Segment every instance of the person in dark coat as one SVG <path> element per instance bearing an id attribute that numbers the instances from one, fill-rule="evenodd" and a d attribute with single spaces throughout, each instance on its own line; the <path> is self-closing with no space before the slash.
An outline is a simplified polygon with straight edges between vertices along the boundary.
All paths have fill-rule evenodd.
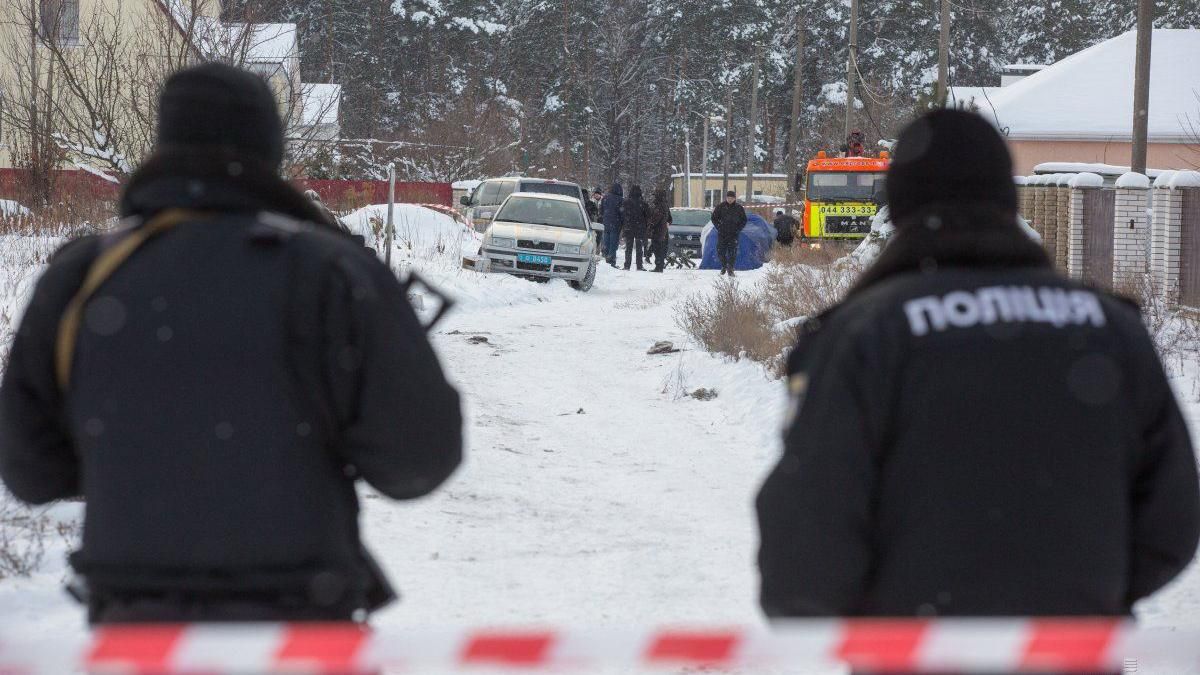
<path id="1" fill-rule="evenodd" d="M 618 183 L 614 183 L 609 192 L 603 197 L 600 207 L 602 222 L 604 229 L 604 256 L 609 265 L 616 267 L 616 256 L 622 232 L 624 218 L 623 207 L 624 200 L 622 186 Z"/>
<path id="2" fill-rule="evenodd" d="M 599 205 L 603 195 L 601 191 L 597 188 L 589 197 L 585 199 L 585 208 L 590 221 L 595 222 L 599 221 Z"/>
<path id="3" fill-rule="evenodd" d="M 647 221 L 649 214 L 649 208 L 644 199 L 641 187 L 637 185 L 633 185 L 623 207 L 623 227 L 625 242 L 625 257 L 624 270 L 630 270 L 636 253 L 636 270 L 645 271 L 643 264 L 643 252 L 647 230 Z"/>
<path id="4" fill-rule="evenodd" d="M 1135 604 L 1177 576 L 1193 558 L 1200 535 L 1200 507 L 1196 463 L 1185 422 L 1135 305 L 1057 274 L 1041 247 L 1019 229 L 1009 153 L 1000 135 L 981 116 L 942 109 L 918 120 L 901 133 L 887 182 L 896 232 L 878 259 L 839 305 L 806 324 L 787 362 L 794 420 L 785 432 L 785 451 L 757 497 L 762 608 L 769 617 L 1128 615 Z"/>
<path id="5" fill-rule="evenodd" d="M 386 497 L 407 500 L 431 493 L 462 461 L 462 420 L 458 395 L 447 381 L 400 282 L 378 259 L 336 228 L 312 203 L 279 177 L 284 135 L 274 96 L 260 76 L 212 62 L 182 71 L 169 78 L 161 94 L 156 149 L 129 180 L 119 204 L 125 225 L 112 233 L 78 239 L 60 249 L 38 282 L 13 344 L 0 391 L 0 477 L 14 496 L 32 505 L 80 496 L 87 502 L 82 546 L 69 561 L 88 589 L 78 591 L 95 623 L 202 621 L 350 621 L 394 599 L 393 590 L 359 540 L 356 482 L 361 478 Z"/>
<path id="6" fill-rule="evenodd" d="M 670 226 L 672 222 L 672 217 L 666 190 L 659 189 L 654 192 L 654 202 L 650 210 L 648 222 L 648 239 L 655 261 L 655 267 L 652 271 L 662 273 L 665 267 L 670 235 Z"/>
<path id="7" fill-rule="evenodd" d="M 784 210 L 778 209 L 773 222 L 773 226 L 777 233 L 776 240 L 781 246 L 790 247 L 794 241 L 795 235 L 799 225 L 799 221 L 794 217 L 784 212 Z"/>
<path id="8" fill-rule="evenodd" d="M 735 275 L 735 266 L 738 253 L 740 232 L 746 227 L 747 217 L 744 207 L 736 201 L 736 192 L 731 190 L 727 192 L 725 200 L 714 209 L 711 220 L 718 234 L 717 250 L 718 258 L 722 266 L 721 274 Z"/>

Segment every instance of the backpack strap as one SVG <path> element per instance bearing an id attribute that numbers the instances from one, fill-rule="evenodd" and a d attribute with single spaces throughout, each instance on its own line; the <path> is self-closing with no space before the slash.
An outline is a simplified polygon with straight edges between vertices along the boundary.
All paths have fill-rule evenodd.
<path id="1" fill-rule="evenodd" d="M 182 209 L 169 209 L 160 213 L 140 227 L 123 232 L 109 244 L 103 244 L 100 253 L 91 264 L 79 289 L 67 305 L 59 323 L 55 348 L 55 374 L 60 391 L 65 392 L 70 382 L 73 360 L 85 306 L 97 289 L 115 273 L 126 260 L 145 243 L 156 235 L 187 221 L 205 219 L 206 213 Z"/>

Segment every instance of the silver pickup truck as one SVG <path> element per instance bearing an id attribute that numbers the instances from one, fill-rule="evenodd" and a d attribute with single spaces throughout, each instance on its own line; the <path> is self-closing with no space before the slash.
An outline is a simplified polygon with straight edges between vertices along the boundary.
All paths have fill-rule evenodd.
<path id="1" fill-rule="evenodd" d="M 563 278 L 580 291 L 590 290 L 596 277 L 597 265 L 593 227 L 579 199 L 563 195 L 516 192 L 507 197 L 486 230 L 478 258 L 465 265 L 484 273 L 504 273 L 535 279 Z"/>

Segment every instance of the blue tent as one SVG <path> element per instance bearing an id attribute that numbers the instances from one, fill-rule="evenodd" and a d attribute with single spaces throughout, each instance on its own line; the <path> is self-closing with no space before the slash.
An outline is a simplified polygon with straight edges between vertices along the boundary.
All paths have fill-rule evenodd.
<path id="1" fill-rule="evenodd" d="M 746 226 L 739 235 L 739 246 L 735 269 L 741 271 L 757 269 L 765 263 L 776 237 L 776 232 L 773 226 L 760 216 L 753 213 L 748 213 Z M 707 270 L 721 269 L 717 254 L 717 233 L 714 226 L 710 223 L 704 229 L 702 235 L 702 259 L 699 268 Z"/>

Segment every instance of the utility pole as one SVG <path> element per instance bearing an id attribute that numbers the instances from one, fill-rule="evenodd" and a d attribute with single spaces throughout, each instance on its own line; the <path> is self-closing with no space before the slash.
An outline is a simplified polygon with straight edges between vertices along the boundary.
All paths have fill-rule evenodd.
<path id="1" fill-rule="evenodd" d="M 799 194 L 794 190 L 796 177 L 801 173 L 801 163 L 799 155 L 800 121 L 800 116 L 802 97 L 802 78 L 804 39 L 804 30 L 802 13 L 798 7 L 796 14 L 796 48 L 794 68 L 793 96 L 791 114 L 791 123 L 788 148 L 788 156 L 790 161 L 791 175 L 789 179 L 792 197 L 789 201 L 796 202 Z"/>
<path id="2" fill-rule="evenodd" d="M 708 150 L 709 128 L 710 117 L 707 112 L 704 114 L 703 127 L 702 158 L 701 199 L 701 208 L 706 207 L 707 184 L 708 172 Z M 691 186 L 689 185 L 688 189 L 690 196 Z"/>
<path id="3" fill-rule="evenodd" d="M 733 93 L 731 88 L 727 94 L 726 107 L 725 132 L 725 139 L 723 161 L 723 173 L 722 188 L 720 198 L 723 199 L 729 188 L 729 166 L 731 146 L 732 121 L 733 113 Z"/>
<path id="4" fill-rule="evenodd" d="M 761 49 L 756 55 L 753 70 L 751 88 L 751 102 L 750 106 L 748 140 L 746 163 L 746 182 L 745 201 L 748 205 L 753 202 L 753 180 L 756 162 L 755 150 L 756 146 L 758 85 L 761 54 Z"/>
<path id="5" fill-rule="evenodd" d="M 849 52 L 847 66 L 847 87 L 846 98 L 845 131 L 844 138 L 848 138 L 853 128 L 853 119 L 854 103 L 856 99 L 856 78 L 857 64 L 856 60 L 857 40 L 857 31 L 859 0 L 851 0 L 851 13 L 849 31 Z"/>
<path id="6" fill-rule="evenodd" d="M 936 98 L 938 107 L 946 107 L 948 99 L 948 60 L 950 36 L 950 23 L 951 19 L 950 6 L 950 0 L 940 0 L 940 24 L 939 47 L 938 78 Z"/>
<path id="7" fill-rule="evenodd" d="M 1151 66 L 1152 35 L 1154 16 L 1154 0 L 1138 0 L 1134 101 L 1134 117 L 1133 121 L 1131 171 L 1146 174 L 1148 128 L 1149 85 Z"/>

